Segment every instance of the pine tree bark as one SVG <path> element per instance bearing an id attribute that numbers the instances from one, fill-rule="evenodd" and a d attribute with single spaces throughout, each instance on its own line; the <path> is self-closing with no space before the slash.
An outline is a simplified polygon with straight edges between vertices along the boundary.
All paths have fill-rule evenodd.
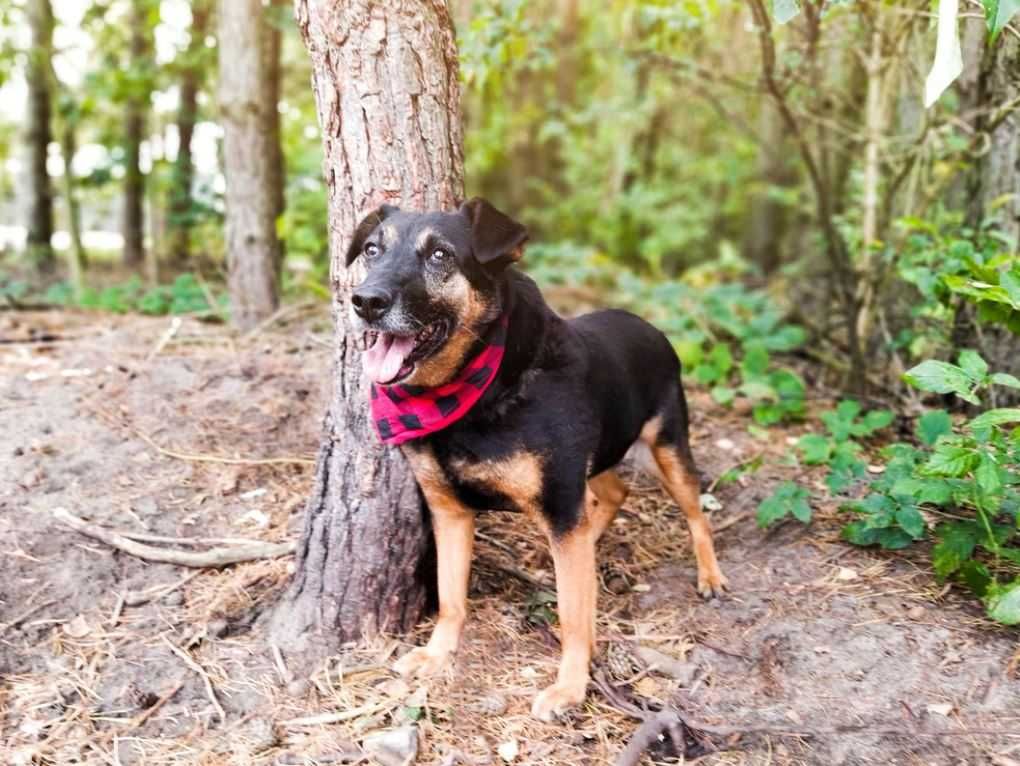
<path id="1" fill-rule="evenodd" d="M 318 462 L 315 490 L 308 504 L 292 583 L 271 619 L 270 631 L 278 644 L 310 655 L 335 649 L 339 644 L 381 631 L 404 632 L 418 621 L 426 601 L 426 582 L 435 580 L 428 559 L 431 537 L 416 484 L 398 451 L 380 447 L 367 418 L 368 389 L 361 376 L 360 357 L 349 323 L 348 298 L 363 275 L 359 261 L 349 270 L 341 265 L 349 237 L 361 215 L 388 201 L 411 209 L 452 209 L 463 196 L 463 163 L 456 44 L 448 7 L 442 0 L 296 0 L 296 17 L 313 62 L 313 81 L 324 148 L 324 170 L 329 196 L 329 234 L 333 295 L 332 311 L 336 332 L 334 387 Z"/>
<path id="2" fill-rule="evenodd" d="M 275 221 L 278 202 L 278 179 L 274 156 L 273 120 L 277 104 L 267 77 L 265 52 L 270 37 L 260 0 L 220 0 L 218 19 L 219 65 L 219 104 L 224 131 L 223 152 L 226 181 L 226 236 L 232 323 L 241 329 L 249 329 L 273 313 L 278 305 L 279 244 L 276 233 Z"/>
<path id="3" fill-rule="evenodd" d="M 53 231 L 53 191 L 47 168 L 48 147 L 52 139 L 52 83 L 51 72 L 52 40 L 54 21 L 50 0 L 30 0 L 27 7 L 31 34 L 27 73 L 28 101 L 26 128 L 26 139 L 29 171 L 27 180 L 28 186 L 27 232 L 26 245 L 30 259 L 40 271 L 48 272 L 54 268 L 54 255 L 51 243 Z"/>
<path id="4" fill-rule="evenodd" d="M 145 219 L 144 214 L 145 190 L 145 178 L 140 165 L 140 150 L 144 137 L 148 105 L 148 86 L 134 82 L 125 104 L 125 129 L 124 134 L 125 168 L 122 222 L 123 245 L 122 260 L 125 266 L 137 268 L 143 264 L 145 255 L 144 246 Z M 137 72 L 147 68 L 146 9 L 144 0 L 132 0 L 129 17 L 130 33 L 130 60 L 133 70 Z"/>
<path id="5" fill-rule="evenodd" d="M 198 115 L 198 96 L 202 79 L 201 59 L 211 10 L 209 0 L 196 0 L 191 5 L 192 17 L 189 42 L 185 52 L 180 74 L 180 99 L 177 119 L 178 149 L 174 164 L 171 186 L 168 225 L 168 254 L 175 266 L 182 269 L 190 258 L 190 234 L 192 227 L 192 189 L 194 174 L 193 156 L 191 144 Z"/>

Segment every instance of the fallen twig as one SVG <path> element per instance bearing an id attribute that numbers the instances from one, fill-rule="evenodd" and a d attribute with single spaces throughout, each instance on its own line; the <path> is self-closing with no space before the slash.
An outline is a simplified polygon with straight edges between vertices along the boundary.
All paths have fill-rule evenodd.
<path id="1" fill-rule="evenodd" d="M 179 316 L 173 316 L 169 326 L 161 336 L 146 357 L 146 361 L 150 361 L 160 354 L 166 346 L 176 335 L 179 331 L 183 323 Z"/>
<path id="2" fill-rule="evenodd" d="M 56 508 L 53 512 L 54 518 L 81 533 L 101 541 L 128 554 L 145 560 L 199 568 L 218 568 L 246 561 L 276 558 L 293 553 L 295 542 L 277 543 L 255 543 L 227 548 L 215 548 L 200 552 L 184 551 L 160 548 L 136 542 L 117 533 L 86 521 L 72 514 L 66 508 Z"/>
<path id="3" fill-rule="evenodd" d="M 0 635 L 2 635 L 8 630 L 16 627 L 25 621 L 39 611 L 55 603 L 56 598 L 48 601 L 42 602 L 31 607 L 26 610 L 9 622 L 0 626 Z"/>
<path id="4" fill-rule="evenodd" d="M 335 713 L 326 713 L 310 716 L 291 719 L 281 722 L 281 725 L 297 727 L 311 726 L 341 722 L 354 719 L 361 716 L 381 711 L 391 706 L 390 702 L 368 704 L 352 709 Z"/>
<path id="5" fill-rule="evenodd" d="M 222 723 L 226 723 L 226 714 L 218 699 L 209 676 L 202 666 L 183 650 L 173 644 L 166 636 L 162 636 L 163 640 L 175 655 L 179 657 L 187 666 L 202 678 L 207 695 Z"/>
<path id="6" fill-rule="evenodd" d="M 194 572 L 175 582 L 165 586 L 159 586 L 138 592 L 130 591 L 122 596 L 123 602 L 122 606 L 126 606 L 135 607 L 160 598 L 182 587 L 200 574 L 200 572 Z"/>
<path id="7" fill-rule="evenodd" d="M 314 465 L 316 461 L 312 458 L 300 457 L 254 458 L 236 458 L 224 456 L 205 454 L 192 454 L 164 448 L 143 432 L 135 430 L 135 434 L 162 455 L 191 462 L 206 462 L 236 465 L 285 465 L 289 464 Z"/>

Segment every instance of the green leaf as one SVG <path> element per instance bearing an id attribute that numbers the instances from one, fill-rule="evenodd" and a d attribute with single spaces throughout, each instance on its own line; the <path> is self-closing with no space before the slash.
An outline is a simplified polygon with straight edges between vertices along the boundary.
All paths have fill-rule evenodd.
<path id="1" fill-rule="evenodd" d="M 798 440 L 797 446 L 801 449 L 805 463 L 812 465 L 827 463 L 832 451 L 832 442 L 827 438 L 818 434 L 806 434 Z"/>
<path id="2" fill-rule="evenodd" d="M 876 541 L 882 548 L 890 550 L 898 550 L 906 547 L 913 542 L 913 538 L 908 534 L 902 530 L 897 528 L 885 528 L 876 530 Z"/>
<path id="3" fill-rule="evenodd" d="M 785 24 L 797 16 L 800 12 L 800 8 L 796 0 L 773 0 L 773 13 L 776 23 L 781 25 Z"/>
<path id="4" fill-rule="evenodd" d="M 861 521 L 855 521 L 845 526 L 841 533 L 842 537 L 852 544 L 863 546 L 868 546 L 877 544 L 878 540 L 878 533 L 882 530 L 867 526 L 867 522 Z"/>
<path id="5" fill-rule="evenodd" d="M 1014 266 L 1011 271 L 1001 272 L 999 279 L 1000 286 L 1006 291 L 1015 307 L 1020 307 L 1020 268 Z M 1013 14 L 1020 8 L 1020 2 L 1015 2 Z"/>
<path id="6" fill-rule="evenodd" d="M 961 477 L 970 471 L 977 463 L 977 456 L 972 449 L 943 443 L 938 445 L 923 467 L 926 474 L 953 477 Z"/>
<path id="7" fill-rule="evenodd" d="M 943 579 L 959 569 L 963 562 L 971 557 L 982 532 L 976 522 L 952 522 L 940 524 L 935 531 L 935 536 L 938 541 L 932 551 L 933 567 L 939 578 Z"/>
<path id="8" fill-rule="evenodd" d="M 988 615 L 994 620 L 1006 625 L 1013 625 L 1020 624 L 1020 577 L 1008 585 L 990 587 L 986 603 Z"/>
<path id="9" fill-rule="evenodd" d="M 906 497 L 918 504 L 929 503 L 936 505 L 941 505 L 949 501 L 952 493 L 950 484 L 945 479 L 921 478 L 911 476 L 897 480 L 889 491 L 891 495 L 898 497 Z"/>
<path id="10" fill-rule="evenodd" d="M 995 373 L 990 378 L 990 382 L 997 385 L 1001 385 L 1020 389 L 1020 379 L 1008 373 Z"/>
<path id="11" fill-rule="evenodd" d="M 725 406 L 731 404 L 735 397 L 735 390 L 732 388 L 724 386 L 714 386 L 711 391 L 712 398 L 719 404 Z"/>
<path id="12" fill-rule="evenodd" d="M 960 578 L 978 597 L 982 598 L 985 596 L 990 585 L 993 581 L 991 574 L 985 565 L 979 562 L 972 560 L 967 560 L 962 563 L 959 569 L 958 574 Z"/>
<path id="13" fill-rule="evenodd" d="M 986 411 L 972 420 L 967 426 L 972 430 L 982 430 L 1006 423 L 1015 422 L 1020 422 L 1020 408 L 999 408 Z"/>
<path id="14" fill-rule="evenodd" d="M 889 425 L 893 420 L 893 413 L 887 410 L 875 410 L 869 412 L 863 417 L 862 427 L 856 435 L 869 435 Z"/>
<path id="15" fill-rule="evenodd" d="M 939 436 L 952 432 L 952 422 L 948 413 L 944 410 L 933 410 L 926 413 L 920 417 L 917 423 L 917 434 L 919 439 L 928 446 L 933 446 Z"/>
<path id="16" fill-rule="evenodd" d="M 763 501 L 759 506 L 757 514 L 757 523 L 764 528 L 790 514 L 806 524 L 810 521 L 812 513 L 808 500 L 809 494 L 806 489 L 791 481 L 784 481 L 778 485 L 772 495 Z"/>
<path id="17" fill-rule="evenodd" d="M 801 346 L 805 342 L 806 336 L 804 329 L 796 325 L 784 325 L 772 334 L 764 337 L 762 341 L 766 348 L 773 351 L 791 351 Z"/>
<path id="18" fill-rule="evenodd" d="M 973 382 L 969 375 L 959 367 L 948 363 L 936 360 L 927 360 L 904 373 L 903 378 L 910 384 L 922 390 L 937 393 L 954 393 L 967 401 L 974 403 L 980 403 L 972 392 Z"/>
<path id="19" fill-rule="evenodd" d="M 983 0 L 983 4 L 986 12 L 986 22 L 993 41 L 1020 8 L 1020 0 Z"/>
<path id="20" fill-rule="evenodd" d="M 923 517 L 917 509 L 910 505 L 902 505 L 896 512 L 895 519 L 901 528 L 915 539 L 921 539 L 924 535 L 926 529 L 926 525 Z"/>
<path id="21" fill-rule="evenodd" d="M 759 343 L 750 343 L 745 346 L 745 353 L 741 365 L 741 369 L 745 378 L 752 378 L 764 376 L 767 371 L 770 359 L 770 355 L 763 345 Z"/>
<path id="22" fill-rule="evenodd" d="M 970 349 L 966 349 L 960 352 L 957 361 L 961 369 L 975 382 L 983 381 L 988 372 L 988 366 L 984 359 L 975 351 Z"/>
<path id="23" fill-rule="evenodd" d="M 988 454 L 982 454 L 980 458 L 978 466 L 975 472 L 975 480 L 982 491 L 987 495 L 995 495 L 999 493 L 1003 487 L 998 467 L 993 459 Z"/>

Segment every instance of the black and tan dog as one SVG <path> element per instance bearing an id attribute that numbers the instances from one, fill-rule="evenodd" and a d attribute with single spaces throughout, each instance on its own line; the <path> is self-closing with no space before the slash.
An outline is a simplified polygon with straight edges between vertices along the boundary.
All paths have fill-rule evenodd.
<path id="1" fill-rule="evenodd" d="M 627 489 L 613 469 L 634 445 L 650 454 L 650 464 L 688 520 L 697 561 L 697 589 L 705 598 L 721 594 L 727 583 L 717 563 L 709 524 L 699 507 L 699 486 L 689 446 L 687 412 L 677 356 L 662 333 L 631 313 L 608 309 L 565 321 L 547 306 L 533 281 L 512 267 L 522 256 L 527 230 L 483 200 L 473 199 L 451 213 L 410 213 L 386 205 L 366 217 L 358 226 L 347 256 L 347 265 L 362 257 L 368 276 L 352 293 L 351 306 L 367 346 L 363 363 L 376 396 L 422 396 L 451 382 L 483 351 L 497 322 L 504 328 L 500 360 L 479 399 L 456 420 L 401 444 L 430 508 L 438 550 L 439 617 L 429 642 L 400 658 L 395 669 L 404 674 L 432 674 L 447 666 L 457 648 L 465 618 L 475 511 L 501 508 L 526 513 L 548 535 L 555 569 L 563 654 L 556 683 L 536 696 L 531 713 L 547 721 L 584 699 L 595 638 L 596 543 L 627 495 Z"/>

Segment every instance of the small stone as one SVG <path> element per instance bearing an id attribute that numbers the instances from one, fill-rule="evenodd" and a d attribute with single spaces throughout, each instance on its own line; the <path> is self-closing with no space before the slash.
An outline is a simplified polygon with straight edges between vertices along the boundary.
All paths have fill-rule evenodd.
<path id="1" fill-rule="evenodd" d="M 941 704 L 936 704 L 928 705 L 926 709 L 929 714 L 947 717 L 949 716 L 953 709 L 953 705 L 948 703 Z"/>
<path id="2" fill-rule="evenodd" d="M 631 588 L 624 577 L 617 575 L 611 578 L 606 584 L 608 590 L 615 595 L 621 595 L 628 592 Z"/>
<path id="3" fill-rule="evenodd" d="M 924 618 L 926 611 L 923 606 L 915 606 L 908 610 L 907 615 L 910 619 L 915 620 L 919 620 Z"/>
<path id="4" fill-rule="evenodd" d="M 399 728 L 382 731 L 371 735 L 365 738 L 362 743 L 363 750 L 377 760 L 381 766 L 409 766 L 417 757 L 419 744 L 417 726 L 404 726 Z"/>
<path id="5" fill-rule="evenodd" d="M 207 635 L 214 638 L 220 638 L 225 635 L 229 627 L 228 622 L 224 619 L 218 618 L 210 621 L 207 626 Z"/>
<path id="6" fill-rule="evenodd" d="M 513 762 L 517 757 L 519 753 L 519 746 L 516 739 L 511 739 L 506 742 L 502 743 L 498 746 L 497 751 L 500 757 L 504 762 L 509 763 Z"/>
<path id="7" fill-rule="evenodd" d="M 694 663 L 683 662 L 669 655 L 649 647 L 637 646 L 634 651 L 638 658 L 649 667 L 653 668 L 652 672 L 672 678 L 687 688 L 692 683 L 698 667 Z"/>
<path id="8" fill-rule="evenodd" d="M 163 603 L 168 606 L 175 607 L 183 605 L 185 601 L 184 593 L 178 590 L 166 595 L 163 599 Z"/>
<path id="9" fill-rule="evenodd" d="M 306 696 L 310 688 L 309 680 L 305 679 L 295 679 L 286 684 L 286 691 L 289 696 L 297 698 L 302 698 Z"/>

